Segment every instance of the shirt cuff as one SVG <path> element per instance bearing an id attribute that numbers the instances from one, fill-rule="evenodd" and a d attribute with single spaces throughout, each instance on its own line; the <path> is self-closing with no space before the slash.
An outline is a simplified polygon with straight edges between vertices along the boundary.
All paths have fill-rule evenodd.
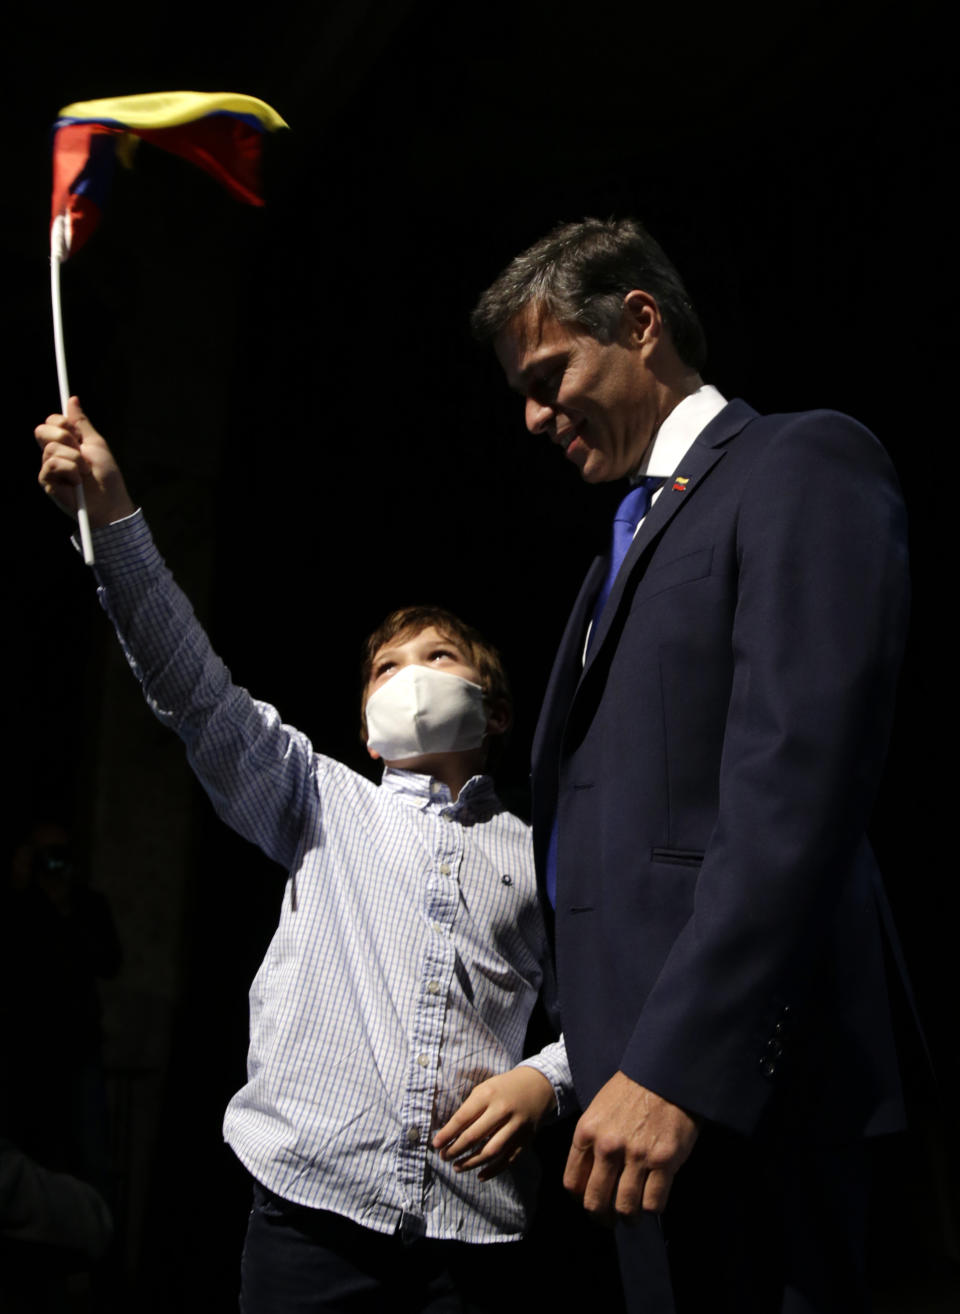
<path id="1" fill-rule="evenodd" d="M 554 1091 L 556 1102 L 555 1116 L 560 1119 L 570 1114 L 577 1105 L 564 1041 L 562 1036 L 558 1041 L 547 1046 L 537 1054 L 523 1060 L 518 1066 L 530 1066 L 542 1074 L 550 1083 Z"/>
<path id="2" fill-rule="evenodd" d="M 115 579 L 142 569 L 163 564 L 142 511 L 139 507 L 136 511 L 105 526 L 92 529 L 92 535 L 95 552 L 94 571 L 103 583 L 108 578 Z M 75 548 L 81 550 L 78 536 L 74 534 L 72 541 Z"/>

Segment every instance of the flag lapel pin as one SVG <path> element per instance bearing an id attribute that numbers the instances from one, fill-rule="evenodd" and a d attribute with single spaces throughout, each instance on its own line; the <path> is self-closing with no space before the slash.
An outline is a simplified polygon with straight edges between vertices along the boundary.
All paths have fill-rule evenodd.
<path id="1" fill-rule="evenodd" d="M 687 486 L 690 482 L 689 477 L 677 477 L 672 486 L 672 491 L 682 493 L 687 491 Z"/>

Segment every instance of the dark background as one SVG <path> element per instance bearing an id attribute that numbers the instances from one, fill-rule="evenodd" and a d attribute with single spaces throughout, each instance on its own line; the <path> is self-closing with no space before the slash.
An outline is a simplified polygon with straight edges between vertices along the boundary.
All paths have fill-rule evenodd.
<path id="1" fill-rule="evenodd" d="M 49 126 L 61 104 L 159 89 L 238 90 L 267 99 L 292 127 L 267 143 L 265 210 L 241 207 L 186 163 L 142 147 L 134 173 L 119 176 L 102 229 L 63 271 L 70 383 L 120 455 L 135 497 L 172 527 L 162 545 L 180 575 L 207 579 L 203 616 L 237 677 L 330 752 L 365 769 L 356 724 L 358 643 L 391 607 L 434 600 L 458 610 L 502 645 L 519 709 L 502 785 L 523 811 L 529 742 L 553 651 L 586 566 L 603 541 L 614 489 L 586 489 L 549 443 L 530 437 L 489 353 L 471 344 L 466 318 L 477 295 L 509 258 L 557 221 L 614 213 L 640 216 L 683 272 L 711 344 L 707 380 L 763 411 L 829 406 L 856 414 L 892 452 L 911 514 L 916 610 L 893 746 L 874 831 L 948 1104 L 957 1090 L 951 864 L 944 838 L 950 756 L 940 747 L 947 710 L 942 518 L 953 442 L 946 369 L 953 145 L 947 106 L 949 42 L 935 5 L 797 3 L 789 6 L 488 3 L 478 9 L 411 1 L 277 5 L 250 21 L 225 11 L 175 5 L 135 20 L 108 5 L 90 14 L 21 16 L 7 51 L 15 96 L 5 209 L 7 478 L 4 482 L 11 764 L 4 823 L 9 851 L 30 819 L 55 811 L 89 839 L 107 632 L 83 566 L 66 545 L 67 525 L 36 489 L 32 426 L 58 406 L 48 307 Z M 222 1104 L 242 1078 L 246 987 L 274 925 L 282 877 L 213 822 L 203 822 L 184 928 L 181 999 L 151 1195 L 154 1210 L 143 1260 L 161 1286 L 198 1261 L 168 1240 L 186 1179 L 203 1182 L 211 1292 L 234 1262 L 233 1239 L 246 1207 L 245 1186 L 218 1142 Z M 909 1152 L 892 1166 L 907 1216 L 931 1212 Z M 942 1163 L 950 1150 L 925 1093 L 916 1095 L 928 1157 Z M 904 1041 L 920 1089 L 924 1064 Z"/>

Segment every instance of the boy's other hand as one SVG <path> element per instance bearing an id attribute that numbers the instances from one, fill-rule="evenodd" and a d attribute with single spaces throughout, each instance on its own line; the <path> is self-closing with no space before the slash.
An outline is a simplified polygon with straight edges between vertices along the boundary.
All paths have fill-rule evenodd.
<path id="1" fill-rule="evenodd" d="M 550 1081 L 536 1069 L 529 1066 L 518 1066 L 508 1072 L 486 1080 L 477 1085 L 456 1112 L 434 1136 L 433 1145 L 446 1161 L 453 1160 L 457 1172 L 479 1168 L 479 1180 L 487 1180 L 497 1175 L 513 1162 L 532 1139 L 538 1125 L 547 1112 L 556 1106 L 556 1096 Z"/>
<path id="2" fill-rule="evenodd" d="M 71 516 L 76 516 L 77 487 L 82 481 L 90 522 L 95 527 L 102 527 L 133 513 L 137 509 L 129 496 L 118 466 L 107 444 L 83 413 L 78 398 L 70 397 L 66 415 L 53 414 L 33 431 L 43 453 L 39 477 L 40 486 Z"/>

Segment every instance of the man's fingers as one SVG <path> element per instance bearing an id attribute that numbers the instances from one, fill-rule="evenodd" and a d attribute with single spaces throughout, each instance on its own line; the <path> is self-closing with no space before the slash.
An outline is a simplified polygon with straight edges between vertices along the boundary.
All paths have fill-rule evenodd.
<path id="1" fill-rule="evenodd" d="M 590 1213 L 597 1215 L 607 1215 L 612 1211 L 622 1164 L 621 1159 L 605 1158 L 595 1153 L 593 1159 L 593 1165 L 582 1196 L 583 1207 Z"/>
<path id="2" fill-rule="evenodd" d="M 659 1214 L 663 1212 L 666 1206 L 675 1174 L 672 1170 L 664 1169 L 655 1169 L 647 1174 L 642 1193 L 642 1210 Z M 618 1211 L 620 1206 L 618 1196 Z"/>
<path id="3" fill-rule="evenodd" d="M 639 1160 L 626 1164 L 620 1176 L 616 1191 L 614 1205 L 617 1216 L 623 1219 L 628 1219 L 640 1213 L 646 1207 L 646 1196 L 648 1184 L 654 1175 Z"/>
<path id="4" fill-rule="evenodd" d="M 575 1141 L 570 1147 L 563 1177 L 564 1188 L 571 1193 L 582 1197 L 592 1168 L 592 1148 L 588 1145 L 578 1146 Z"/>
<path id="5" fill-rule="evenodd" d="M 624 1164 L 618 1156 L 603 1157 L 595 1154 L 592 1147 L 571 1147 L 563 1180 L 565 1188 L 573 1194 L 581 1197 L 584 1208 L 591 1213 L 599 1215 L 615 1213 L 624 1220 L 645 1212 L 661 1213 L 666 1206 L 675 1174 L 672 1169 L 657 1168 L 650 1170 L 639 1160 Z"/>
<path id="6" fill-rule="evenodd" d="M 574 1142 L 571 1146 L 564 1175 L 564 1185 L 568 1191 L 580 1197 L 584 1208 L 594 1215 L 606 1215 L 611 1213 L 623 1162 L 621 1154 L 604 1155 L 595 1142 L 577 1143 L 575 1133 Z"/>

